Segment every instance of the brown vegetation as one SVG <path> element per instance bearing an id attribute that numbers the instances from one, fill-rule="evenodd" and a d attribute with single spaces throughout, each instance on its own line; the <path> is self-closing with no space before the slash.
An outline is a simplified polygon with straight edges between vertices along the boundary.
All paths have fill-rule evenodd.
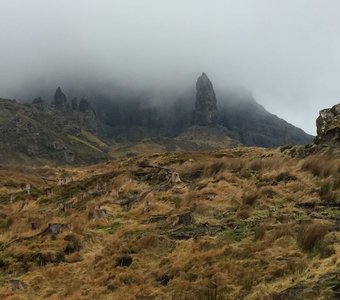
<path id="1" fill-rule="evenodd" d="M 339 175 L 339 168 L 332 158 L 325 156 L 310 156 L 303 161 L 302 165 L 302 169 L 310 172 L 315 176 L 323 177 L 324 178 L 328 177 L 332 175 L 334 176 Z"/>
<path id="2" fill-rule="evenodd" d="M 301 160 L 283 157 L 280 151 L 254 148 L 236 148 L 212 153 L 166 153 L 115 161 L 102 165 L 74 168 L 35 170 L 25 173 L 21 170 L 0 170 L 0 181 L 7 183 L 0 188 L 0 299 L 264 299 L 285 296 L 297 289 L 307 299 L 331 299 L 335 280 L 324 281 L 339 268 L 340 247 L 337 202 L 339 189 L 338 160 L 325 157 L 326 165 L 313 166 L 314 157 Z M 62 185 L 57 185 L 60 176 L 71 176 L 73 181 Z M 171 174 L 179 174 L 180 181 L 171 183 Z M 28 195 L 25 189 L 27 182 L 31 185 L 32 194 Z"/>

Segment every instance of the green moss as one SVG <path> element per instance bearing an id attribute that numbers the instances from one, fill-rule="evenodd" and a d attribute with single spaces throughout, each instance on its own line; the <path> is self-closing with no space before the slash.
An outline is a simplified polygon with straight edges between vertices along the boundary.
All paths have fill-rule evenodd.
<path id="1" fill-rule="evenodd" d="M 242 240 L 247 237 L 250 233 L 250 229 L 244 223 L 240 223 L 237 227 L 233 229 L 229 229 L 226 231 L 226 235 L 230 240 L 238 242 Z"/>
<path id="2" fill-rule="evenodd" d="M 42 191 L 35 187 L 31 187 L 31 188 L 30 192 L 31 196 L 36 197 L 36 198 L 42 195 L 43 193 Z"/>
<path id="3" fill-rule="evenodd" d="M 108 234 L 112 234 L 116 232 L 121 226 L 122 224 L 118 222 L 116 222 L 109 225 L 104 226 L 100 225 L 93 225 L 92 228 L 96 230 L 98 230 Z"/>
<path id="4" fill-rule="evenodd" d="M 144 235 L 146 231 L 144 230 L 135 230 L 131 231 L 127 231 L 124 233 L 124 237 L 127 238 L 133 238 L 138 237 Z"/>

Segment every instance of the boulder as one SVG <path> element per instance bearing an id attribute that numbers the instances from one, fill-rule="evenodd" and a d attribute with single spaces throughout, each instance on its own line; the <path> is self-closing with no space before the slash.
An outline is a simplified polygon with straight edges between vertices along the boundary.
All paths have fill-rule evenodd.
<path id="1" fill-rule="evenodd" d="M 315 144 L 321 144 L 340 145 L 340 102 L 331 108 L 321 110 L 318 117 L 316 121 L 317 131 L 317 135 L 314 141 Z"/>

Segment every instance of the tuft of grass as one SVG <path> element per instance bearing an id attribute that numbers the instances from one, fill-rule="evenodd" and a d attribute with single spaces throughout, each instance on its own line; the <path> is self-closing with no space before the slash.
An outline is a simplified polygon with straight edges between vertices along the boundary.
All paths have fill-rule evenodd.
<path id="1" fill-rule="evenodd" d="M 326 234 L 331 230 L 332 226 L 328 223 L 327 223 L 320 221 L 316 221 L 316 220 L 312 222 L 301 226 L 299 231 L 298 233 L 297 240 L 300 247 L 303 251 L 310 252 L 317 250 L 320 250 L 321 243 Z"/>
<path id="2" fill-rule="evenodd" d="M 255 229 L 254 236 L 254 240 L 256 240 L 254 241 L 261 240 L 265 237 L 266 229 L 267 231 L 267 226 L 263 224 L 259 224 Z"/>
<path id="3" fill-rule="evenodd" d="M 222 161 L 218 161 L 213 163 L 212 163 L 208 165 L 204 168 L 204 175 L 207 177 L 211 177 L 221 172 L 228 168 L 227 167 L 226 163 Z"/>
<path id="4" fill-rule="evenodd" d="M 118 222 L 113 223 L 108 225 L 101 225 L 97 224 L 92 226 L 92 228 L 103 231 L 104 233 L 111 234 L 115 233 L 121 226 L 122 224 Z"/>
<path id="5" fill-rule="evenodd" d="M 244 192 L 242 196 L 242 202 L 245 206 L 246 205 L 252 206 L 259 197 L 259 192 L 255 190 L 251 190 Z"/>
<path id="6" fill-rule="evenodd" d="M 241 207 L 237 212 L 236 216 L 241 219 L 244 220 L 248 219 L 250 217 L 250 213 L 248 207 Z"/>
<path id="7" fill-rule="evenodd" d="M 338 183 L 336 181 L 335 183 L 332 181 L 328 179 L 329 180 L 324 180 L 321 184 L 319 193 L 321 200 L 328 202 L 333 202 L 337 200 L 337 191 L 339 191 L 338 186 L 337 188 Z"/>
<path id="8" fill-rule="evenodd" d="M 305 159 L 302 165 L 302 170 L 308 171 L 310 172 L 315 176 L 326 178 L 332 175 L 336 176 L 339 172 L 336 164 L 334 160 L 328 157 L 322 156 L 312 156 Z"/>

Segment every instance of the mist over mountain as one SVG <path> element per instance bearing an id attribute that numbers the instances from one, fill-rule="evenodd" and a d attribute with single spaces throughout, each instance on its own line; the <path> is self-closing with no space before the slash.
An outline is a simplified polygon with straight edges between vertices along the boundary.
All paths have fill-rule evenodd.
<path id="1" fill-rule="evenodd" d="M 337 80 L 339 76 L 340 28 L 339 19 L 340 3 L 335 0 L 324 2 L 313 0 L 284 1 L 276 2 L 267 0 L 251 1 L 192 1 L 127 1 L 123 0 L 94 2 L 89 0 L 79 1 L 64 0 L 49 2 L 38 0 L 33 1 L 3 0 L 1 4 L 2 17 L 0 21 L 0 40 L 2 44 L 0 51 L 0 97 L 12 99 L 32 99 L 39 95 L 50 100 L 57 86 L 61 86 L 66 94 L 89 97 L 88 90 L 97 89 L 112 90 L 112 86 L 154 92 L 175 91 L 192 87 L 193 81 L 203 70 L 208 73 L 217 93 L 227 85 L 240 85 L 251 91 L 258 102 L 270 111 L 311 134 L 316 134 L 314 121 L 320 109 L 336 104 L 340 92 Z"/>
<path id="2" fill-rule="evenodd" d="M 148 145 L 162 151 L 205 151 L 240 145 L 249 146 L 274 147 L 290 144 L 307 144 L 313 141 L 312 136 L 272 114 L 256 102 L 252 95 L 244 90 L 232 90 L 220 94 L 215 92 L 213 84 L 204 72 L 197 79 L 195 90 L 188 92 L 177 90 L 177 92 L 156 96 L 152 93 L 120 89 L 112 92 L 84 95 L 67 95 L 61 87 L 57 88 L 52 99 L 37 97 L 33 101 L 22 104 L 16 101 L 4 100 L 0 101 L 0 128 L 3 133 L 0 143 L 0 161 L 28 161 L 37 159 L 41 162 L 51 160 L 57 164 L 70 163 L 74 164 L 95 162 L 108 159 L 113 156 L 115 145 L 121 148 L 127 146 Z M 125 149 L 126 154 L 132 151 Z"/>

